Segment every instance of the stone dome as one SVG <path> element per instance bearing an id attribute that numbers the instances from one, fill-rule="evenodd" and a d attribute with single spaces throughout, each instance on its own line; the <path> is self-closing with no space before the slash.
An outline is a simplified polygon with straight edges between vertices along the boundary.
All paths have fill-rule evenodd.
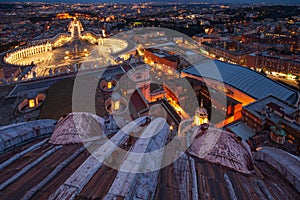
<path id="1" fill-rule="evenodd" d="M 95 140 L 105 137 L 104 133 L 105 129 L 104 119 L 96 115 L 90 113 L 82 112 L 74 112 L 76 113 L 71 113 L 66 116 L 58 121 L 53 133 L 49 141 L 50 143 L 57 144 L 69 144 L 80 143 L 88 141 Z"/>
<path id="2" fill-rule="evenodd" d="M 194 125 L 199 126 L 204 124 L 208 124 L 209 123 L 208 118 L 208 114 L 206 108 L 204 108 L 203 104 L 203 100 L 202 98 L 200 107 L 197 108 L 195 112 L 194 119 Z"/>
<path id="3" fill-rule="evenodd" d="M 238 136 L 226 131 L 221 130 L 210 126 L 207 130 L 201 127 L 196 128 L 192 136 L 191 141 L 191 145 L 188 150 L 190 154 L 213 163 L 219 164 L 226 167 L 233 169 L 242 173 L 250 174 L 253 169 L 253 161 L 251 152 L 249 146 L 244 142 Z"/>
<path id="4" fill-rule="evenodd" d="M 195 112 L 196 115 L 203 117 L 207 117 L 208 115 L 207 109 L 203 106 L 203 100 L 201 100 L 201 104 L 200 107 L 197 108 Z"/>

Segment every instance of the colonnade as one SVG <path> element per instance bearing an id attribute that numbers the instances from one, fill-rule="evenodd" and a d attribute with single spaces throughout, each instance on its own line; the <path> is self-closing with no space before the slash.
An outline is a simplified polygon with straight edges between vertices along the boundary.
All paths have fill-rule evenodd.
<path id="1" fill-rule="evenodd" d="M 113 38 L 99 38 L 98 41 L 98 45 L 115 45 L 120 48 L 125 48 L 129 45 L 128 44 L 125 40 Z"/>
<path id="2" fill-rule="evenodd" d="M 18 49 L 12 52 L 7 53 L 4 58 L 4 60 L 6 63 L 13 64 L 19 60 L 24 58 L 30 56 L 41 53 L 46 53 L 44 52 L 50 51 L 52 50 L 52 46 L 50 43 L 46 43 L 44 44 L 36 45 Z"/>

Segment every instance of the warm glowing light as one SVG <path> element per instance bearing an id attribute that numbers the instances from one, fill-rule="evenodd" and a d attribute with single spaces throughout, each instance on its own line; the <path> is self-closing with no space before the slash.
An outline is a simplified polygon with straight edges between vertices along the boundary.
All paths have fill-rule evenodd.
<path id="1" fill-rule="evenodd" d="M 197 116 L 195 116 L 194 119 L 194 124 L 197 126 L 199 126 L 205 123 L 207 123 L 208 119 L 207 121 L 207 118 L 204 119 Z"/>
<path id="2" fill-rule="evenodd" d="M 112 109 L 116 111 L 120 109 L 120 101 L 118 100 L 119 101 L 115 101 L 114 104 L 114 109 Z"/>
<path id="3" fill-rule="evenodd" d="M 258 151 L 262 149 L 262 147 L 258 147 L 257 149 L 256 147 L 256 151 Z"/>
<path id="4" fill-rule="evenodd" d="M 203 100 L 201 100 L 201 104 L 200 108 L 196 110 L 194 118 L 194 125 L 198 126 L 202 126 L 201 125 L 209 123 L 208 120 L 208 116 L 207 111 L 203 106 Z"/>
<path id="5" fill-rule="evenodd" d="M 194 119 L 194 124 L 198 126 L 200 125 L 200 123 L 199 118 L 195 116 Z"/>
<path id="6" fill-rule="evenodd" d="M 174 128 L 173 125 L 171 125 L 170 128 L 171 132 Z"/>
<path id="7" fill-rule="evenodd" d="M 205 31 L 206 34 L 209 33 L 210 29 L 208 28 L 206 28 Z"/>
<path id="8" fill-rule="evenodd" d="M 169 68 L 168 73 L 171 75 L 173 75 L 173 71 L 170 69 Z"/>
<path id="9" fill-rule="evenodd" d="M 111 89 L 112 87 L 112 82 L 110 80 L 107 84 L 107 89 Z"/>
<path id="10" fill-rule="evenodd" d="M 34 108 L 36 106 L 36 102 L 35 99 L 29 99 L 29 104 L 28 102 L 29 108 Z"/>

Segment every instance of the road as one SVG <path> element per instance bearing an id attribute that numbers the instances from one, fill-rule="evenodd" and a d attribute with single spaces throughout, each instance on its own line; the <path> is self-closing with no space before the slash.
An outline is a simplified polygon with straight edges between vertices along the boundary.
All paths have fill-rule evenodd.
<path id="1" fill-rule="evenodd" d="M 273 80 L 277 81 L 282 82 L 287 85 L 292 86 L 290 87 L 297 88 L 299 91 L 300 89 L 299 85 L 296 80 L 292 80 L 284 78 L 277 77 L 269 75 L 267 77 Z"/>

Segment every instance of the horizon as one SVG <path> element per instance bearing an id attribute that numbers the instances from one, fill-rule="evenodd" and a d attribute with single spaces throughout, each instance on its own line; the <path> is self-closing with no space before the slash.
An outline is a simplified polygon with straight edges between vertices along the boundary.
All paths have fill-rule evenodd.
<path id="1" fill-rule="evenodd" d="M 292 5 L 300 4 L 300 1 L 296 2 L 293 0 L 287 0 L 283 2 L 280 0 L 262 0 L 264 1 L 256 0 L 241 0 L 243 1 L 235 0 L 216 0 L 209 2 L 211 1 L 195 0 L 187 0 L 189 1 L 179 0 L 174 1 L 172 0 L 163 0 L 165 1 L 159 0 L 146 1 L 144 0 L 125 0 L 121 2 L 117 0 L 111 0 L 113 1 L 107 0 L 71 0 L 67 1 L 63 0 L 16 0 L 2 0 L 1 3 L 64 3 L 68 4 L 77 3 L 85 4 L 106 3 L 121 3 L 119 4 L 126 3 L 159 3 L 164 4 L 175 3 L 173 4 L 179 3 L 183 4 L 200 3 L 204 3 L 213 4 L 217 3 L 236 4 L 268 4 L 281 5 L 294 4 Z"/>

